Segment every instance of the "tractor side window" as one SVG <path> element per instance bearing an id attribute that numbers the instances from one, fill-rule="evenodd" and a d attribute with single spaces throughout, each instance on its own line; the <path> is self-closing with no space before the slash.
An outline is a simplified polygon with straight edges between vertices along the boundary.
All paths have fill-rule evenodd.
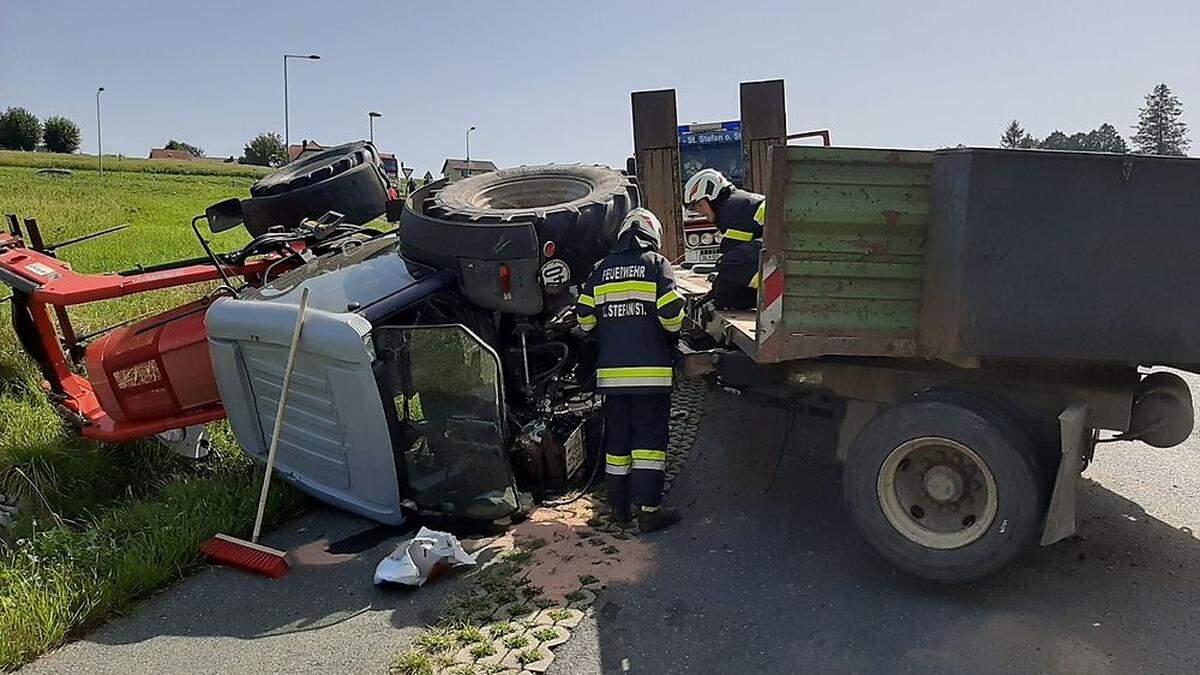
<path id="1" fill-rule="evenodd" d="M 399 453 L 403 455 L 409 495 L 422 509 L 450 515 L 490 520 L 510 515 L 518 508 L 516 489 L 504 442 L 504 414 L 499 362 L 496 353 L 462 325 L 382 327 L 375 330 L 377 346 L 394 353 L 389 360 L 391 405 L 402 430 Z"/>

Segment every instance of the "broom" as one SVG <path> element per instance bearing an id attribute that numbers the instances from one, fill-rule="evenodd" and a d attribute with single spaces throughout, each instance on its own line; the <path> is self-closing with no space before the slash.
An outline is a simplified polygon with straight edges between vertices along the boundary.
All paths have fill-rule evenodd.
<path id="1" fill-rule="evenodd" d="M 308 288 L 303 288 L 300 299 L 297 318 L 289 348 L 267 459 L 252 537 L 249 541 L 218 533 L 201 545 L 200 550 L 211 562 L 266 576 L 273 579 L 284 576 L 288 571 L 289 567 L 285 559 L 285 552 L 262 545 L 258 543 L 264 516 L 270 481 L 272 476 L 284 417 L 284 412 L 308 298 Z"/>

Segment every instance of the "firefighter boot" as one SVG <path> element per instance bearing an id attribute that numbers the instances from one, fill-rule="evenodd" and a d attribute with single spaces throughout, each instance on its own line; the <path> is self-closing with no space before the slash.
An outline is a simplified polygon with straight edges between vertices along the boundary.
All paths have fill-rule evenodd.
<path id="1" fill-rule="evenodd" d="M 664 529 L 681 521 L 681 514 L 676 510 L 671 508 L 642 506 L 637 515 L 640 531 L 646 533 Z"/>

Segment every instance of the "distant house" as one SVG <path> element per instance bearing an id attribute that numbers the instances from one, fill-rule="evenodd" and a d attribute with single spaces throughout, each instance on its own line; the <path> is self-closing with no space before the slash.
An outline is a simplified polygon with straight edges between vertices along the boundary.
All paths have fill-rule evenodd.
<path id="1" fill-rule="evenodd" d="M 174 150 L 162 148 L 154 148 L 150 150 L 149 157 L 150 160 L 161 159 L 178 160 L 191 161 L 197 158 L 186 150 Z"/>
<path id="2" fill-rule="evenodd" d="M 443 176 L 452 182 L 466 177 L 494 171 L 498 168 L 495 163 L 489 160 L 470 160 L 468 166 L 468 161 L 464 159 L 447 158 L 444 163 L 441 172 Z"/>
<path id="3" fill-rule="evenodd" d="M 330 146 L 323 146 L 316 141 L 304 140 L 299 144 L 292 144 L 288 146 L 288 162 L 294 161 L 301 156 L 321 151 L 326 149 Z"/>

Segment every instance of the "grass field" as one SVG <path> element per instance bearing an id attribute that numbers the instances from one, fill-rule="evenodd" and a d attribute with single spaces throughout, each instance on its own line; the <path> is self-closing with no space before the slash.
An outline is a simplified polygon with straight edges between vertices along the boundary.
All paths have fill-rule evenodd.
<path id="1" fill-rule="evenodd" d="M 0 668 L 15 668 L 84 629 L 128 609 L 137 600 L 201 564 L 196 545 L 216 531 L 246 535 L 252 519 L 257 480 L 251 462 L 240 453 L 224 425 L 214 425 L 217 450 L 200 463 L 177 457 L 151 442 L 110 445 L 82 441 L 63 424 L 40 391 L 40 375 L 14 342 L 7 303 L 0 307 L 0 491 L 19 500 L 22 510 L 16 529 L 0 537 Z M 109 271 L 201 254 L 189 227 L 190 218 L 216 200 L 246 194 L 252 178 L 227 175 L 170 175 L 142 169 L 118 172 L 74 171 L 70 177 L 39 175 L 30 167 L 0 166 L 0 212 L 37 218 L 49 243 L 122 223 L 131 224 L 124 232 L 62 250 L 60 255 L 80 271 Z M 203 290 L 171 291 L 73 309 L 71 318 L 81 332 L 142 313 L 171 306 Z M 275 490 L 271 512 L 276 519 L 296 511 L 302 502 L 294 490 Z M 218 248 L 232 248 L 246 238 L 240 230 L 218 236 Z M 8 163 L 18 153 L 0 153 L 0 165 Z"/>
<path id="2" fill-rule="evenodd" d="M 263 167 L 204 160 L 191 161 L 171 160 L 154 160 L 104 155 L 105 172 L 138 172 L 164 174 L 240 176 L 254 178 L 266 175 L 271 169 Z M 96 155 L 49 153 L 40 153 L 0 150 L 0 166 L 11 166 L 31 168 L 63 168 L 73 170 L 95 170 L 99 168 Z"/>

